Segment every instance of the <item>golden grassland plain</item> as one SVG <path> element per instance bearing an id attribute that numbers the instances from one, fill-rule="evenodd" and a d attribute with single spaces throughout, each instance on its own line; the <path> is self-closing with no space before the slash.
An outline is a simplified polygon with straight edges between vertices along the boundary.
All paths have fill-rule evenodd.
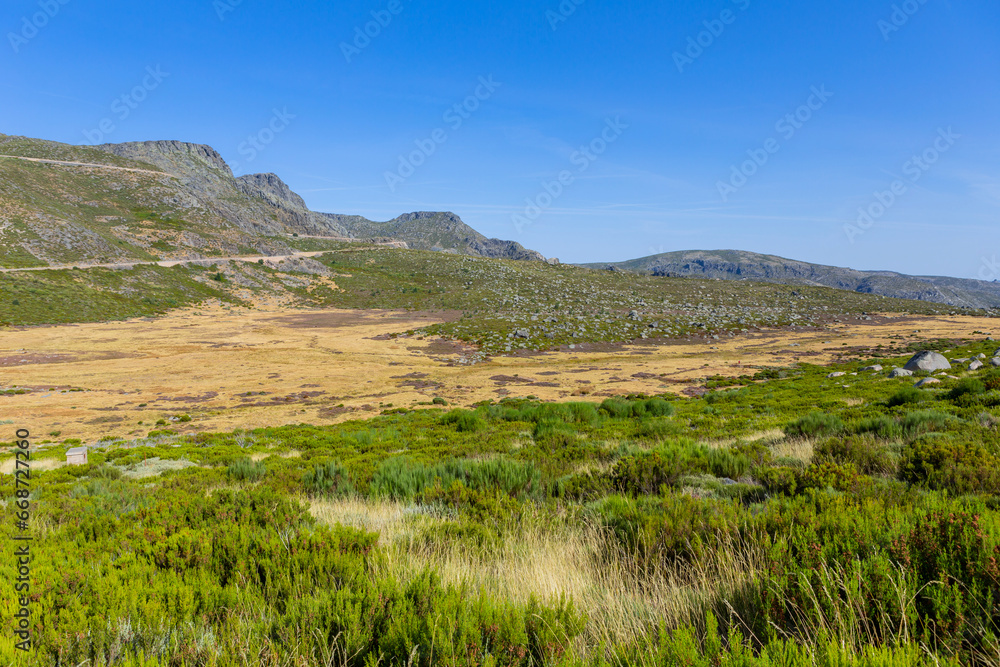
<path id="1" fill-rule="evenodd" d="M 166 426 L 179 433 L 235 430 L 300 423 L 325 424 L 371 416 L 388 407 L 411 407 L 439 397 L 460 407 L 506 396 L 535 396 L 542 400 L 599 400 L 606 396 L 636 393 L 656 394 L 689 390 L 709 377 L 753 374 L 754 368 L 787 366 L 799 362 L 822 364 L 835 361 L 845 350 L 871 348 L 915 339 L 966 338 L 992 321 L 968 317 L 879 316 L 872 322 L 846 322 L 829 329 L 762 331 L 716 341 L 639 342 L 625 345 L 585 345 L 572 349 L 491 358 L 479 364 L 462 364 L 472 347 L 440 339 L 390 335 L 445 321 L 454 314 L 397 311 L 303 310 L 277 305 L 252 310 L 204 307 L 176 311 L 162 318 L 103 323 L 16 328 L 0 331 L 0 390 L 29 389 L 28 394 L 0 393 L 0 416 L 41 437 L 77 438 L 88 444 L 104 438 L 134 438 Z"/>

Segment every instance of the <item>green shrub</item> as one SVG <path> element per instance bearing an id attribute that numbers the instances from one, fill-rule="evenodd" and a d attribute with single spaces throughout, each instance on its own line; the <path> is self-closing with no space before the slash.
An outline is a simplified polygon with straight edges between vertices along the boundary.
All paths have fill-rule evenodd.
<path id="1" fill-rule="evenodd" d="M 105 464 L 93 467 L 87 474 L 87 476 L 93 479 L 102 479 L 115 480 L 121 478 L 123 474 L 119 468 Z"/>
<path id="2" fill-rule="evenodd" d="M 477 413 L 467 410 L 458 409 L 450 412 L 442 417 L 441 423 L 445 425 L 455 425 L 457 432 L 475 433 L 484 430 L 486 426 L 485 422 Z"/>
<path id="3" fill-rule="evenodd" d="M 532 463 L 499 459 L 487 461 L 454 460 L 431 467 L 401 457 L 387 460 L 380 465 L 370 483 L 370 494 L 374 496 L 408 500 L 424 496 L 425 492 L 436 487 L 446 489 L 458 481 L 473 491 L 493 490 L 520 499 L 538 495 L 541 490 L 541 473 Z"/>
<path id="4" fill-rule="evenodd" d="M 888 407 L 897 407 L 906 405 L 919 403 L 928 399 L 929 395 L 927 392 L 912 386 L 908 386 L 901 389 L 894 394 L 889 398 L 887 403 Z"/>
<path id="5" fill-rule="evenodd" d="M 266 473 L 266 467 L 260 462 L 254 462 L 249 457 L 244 457 L 231 462 L 227 467 L 227 474 L 229 478 L 235 481 L 240 481 L 255 482 L 261 479 Z"/>
<path id="6" fill-rule="evenodd" d="M 857 492 L 862 482 L 862 477 L 853 463 L 839 463 L 827 460 L 818 463 L 814 463 L 807 468 L 802 475 L 800 488 L 805 489 L 811 488 L 822 489 L 831 488 L 841 492 Z"/>
<path id="7" fill-rule="evenodd" d="M 941 431 L 946 429 L 957 420 L 950 415 L 935 411 L 919 411 L 906 414 L 901 420 L 900 423 L 904 436 L 908 438 L 914 438 L 924 433 Z"/>
<path id="8" fill-rule="evenodd" d="M 957 494 L 984 492 L 996 492 L 1000 487 L 1000 462 L 979 443 L 956 441 L 933 433 L 914 442 L 904 451 L 899 474 L 900 480 L 913 484 L 923 484 L 930 488 L 947 490 Z"/>
<path id="9" fill-rule="evenodd" d="M 803 470 L 793 467 L 782 466 L 766 468 L 758 472 L 759 481 L 769 493 L 792 496 L 796 494 L 803 486 Z"/>
<path id="10" fill-rule="evenodd" d="M 581 502 L 587 502 L 597 500 L 613 492 L 614 488 L 612 480 L 609 475 L 604 473 L 587 472 L 562 477 L 556 480 L 552 493 L 554 497 Z"/>
<path id="11" fill-rule="evenodd" d="M 654 417 L 668 417 L 673 415 L 675 411 L 674 406 L 669 402 L 661 398 L 656 397 L 646 400 L 645 405 L 646 413 Z"/>
<path id="12" fill-rule="evenodd" d="M 838 464 L 852 464 L 861 472 L 868 475 L 893 473 L 897 467 L 895 457 L 883 446 L 872 439 L 855 436 L 828 439 L 814 446 L 814 462 L 819 463 L 830 462 Z"/>
<path id="13" fill-rule="evenodd" d="M 637 430 L 638 437 L 656 442 L 677 436 L 682 433 L 685 427 L 676 422 L 664 417 L 649 419 L 645 419 L 641 421 Z"/>
<path id="14" fill-rule="evenodd" d="M 316 464 L 302 475 L 302 485 L 307 495 L 311 497 L 336 497 L 354 493 L 354 488 L 346 469 L 338 461 L 331 461 L 324 464 Z"/>
<path id="15" fill-rule="evenodd" d="M 634 498 L 611 496 L 597 503 L 594 508 L 603 525 L 610 529 L 618 544 L 614 547 L 634 557 L 642 566 L 647 567 L 657 562 L 670 564 L 680 561 L 695 561 L 705 556 L 727 540 L 738 536 L 744 513 L 735 502 L 726 500 L 696 499 L 680 493 L 654 498 Z"/>
<path id="16" fill-rule="evenodd" d="M 600 410 L 606 413 L 611 417 L 617 419 L 626 419 L 631 417 L 633 413 L 632 405 L 630 401 L 614 398 L 610 398 L 603 401 L 600 406 Z"/>
<path id="17" fill-rule="evenodd" d="M 973 397 L 985 393 L 987 389 L 983 382 L 976 378 L 966 378 L 959 381 L 949 392 L 948 398 L 953 401 L 957 401 L 965 397 Z"/>
<path id="18" fill-rule="evenodd" d="M 853 429 L 856 434 L 870 434 L 878 438 L 885 440 L 901 440 L 904 436 L 904 432 L 899 419 L 887 416 L 881 415 L 879 416 L 865 419 L 858 423 Z"/>
<path id="19" fill-rule="evenodd" d="M 659 493 L 661 486 L 673 486 L 681 475 L 709 472 L 710 467 L 708 450 L 693 443 L 685 442 L 674 442 L 655 449 L 627 456 L 616 462 L 611 471 L 610 476 L 615 488 L 621 493 L 629 495 L 646 495 Z"/>
<path id="20" fill-rule="evenodd" d="M 577 433 L 564 422 L 556 420 L 550 418 L 537 422 L 532 432 L 532 436 L 536 444 L 550 450 L 570 448 L 578 441 Z"/>
<path id="21" fill-rule="evenodd" d="M 447 400 L 441 397 L 434 397 L 432 400 L 432 404 L 435 405 L 447 406 L 448 404 Z"/>
<path id="22" fill-rule="evenodd" d="M 793 437 L 812 438 L 836 435 L 844 430 L 844 423 L 838 416 L 821 412 L 811 412 L 785 427 L 786 436 Z"/>

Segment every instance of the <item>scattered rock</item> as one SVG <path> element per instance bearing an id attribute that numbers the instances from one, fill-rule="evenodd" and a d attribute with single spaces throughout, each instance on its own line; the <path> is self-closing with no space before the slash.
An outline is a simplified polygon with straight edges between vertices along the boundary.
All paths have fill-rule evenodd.
<path id="1" fill-rule="evenodd" d="M 983 368 L 984 366 L 983 362 L 977 359 L 971 363 L 968 367 L 969 371 L 977 371 Z"/>
<path id="2" fill-rule="evenodd" d="M 992 359 L 991 358 L 990 363 L 995 367 L 1000 367 L 1000 357 L 996 357 Z"/>
<path id="3" fill-rule="evenodd" d="M 937 384 L 941 384 L 941 380 L 934 378 L 925 378 L 916 384 L 916 388 L 921 388 L 927 386 Z"/>
<path id="4" fill-rule="evenodd" d="M 908 370 L 899 368 L 894 368 L 889 374 L 888 378 L 910 377 L 914 375 L 913 371 Z"/>
<path id="5" fill-rule="evenodd" d="M 832 379 L 846 376 L 846 372 L 835 372 L 830 374 L 826 377 L 829 379 Z"/>
<path id="6" fill-rule="evenodd" d="M 873 365 L 866 367 L 862 368 L 860 372 L 880 372 L 883 370 L 883 366 L 879 365 Z"/>
<path id="7" fill-rule="evenodd" d="M 952 368 L 951 364 L 944 356 L 939 353 L 931 351 L 925 351 L 917 354 L 906 364 L 905 369 L 912 371 L 927 371 L 948 370 Z"/>
<path id="8" fill-rule="evenodd" d="M 530 331 L 523 329 L 519 329 L 514 332 L 515 338 L 526 339 L 530 337 Z"/>

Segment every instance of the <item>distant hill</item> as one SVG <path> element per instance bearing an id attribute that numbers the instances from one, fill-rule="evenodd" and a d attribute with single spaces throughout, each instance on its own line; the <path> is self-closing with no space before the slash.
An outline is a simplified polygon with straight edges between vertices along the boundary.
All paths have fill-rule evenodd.
<path id="1" fill-rule="evenodd" d="M 621 270 L 657 276 L 710 278 L 729 280 L 745 280 L 794 285 L 826 286 L 834 288 L 897 298 L 941 303 L 958 307 L 983 308 L 1000 308 L 1000 283 L 945 277 L 913 276 L 887 271 L 863 271 L 808 263 L 775 256 L 735 250 L 699 251 L 664 253 L 623 262 L 585 264 L 588 268 Z"/>
<path id="2" fill-rule="evenodd" d="M 0 134 L 0 157 L 0 171 L 0 266 L 9 267 L 221 256 L 255 253 L 278 254 L 289 251 L 291 235 L 327 237 L 356 241 L 389 240 L 408 247 L 495 258 L 543 261 L 544 257 L 513 242 L 486 238 L 452 213 L 410 213 L 382 224 L 357 216 L 316 213 L 275 174 L 257 174 L 235 177 L 221 155 L 210 146 L 174 141 L 148 141 L 88 147 Z M 90 166 L 57 164 L 53 161 L 80 163 Z"/>

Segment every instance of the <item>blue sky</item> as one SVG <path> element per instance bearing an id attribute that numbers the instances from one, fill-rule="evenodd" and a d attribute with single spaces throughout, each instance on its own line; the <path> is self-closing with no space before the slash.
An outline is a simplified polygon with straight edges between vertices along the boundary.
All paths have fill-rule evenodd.
<path id="1" fill-rule="evenodd" d="M 176 0 L 170 3 L 76 0 L 6 0 L 0 12 L 0 132 L 78 143 L 171 139 L 211 144 L 241 173 L 274 171 L 316 210 L 358 214 L 382 221 L 413 210 L 452 210 L 486 235 L 512 239 L 567 262 L 619 260 L 667 251 L 700 248 L 739 248 L 839 266 L 1000 279 L 1000 5 L 993 0 L 844 0 L 838 3 L 743 0 L 600 2 L 593 0 L 511 1 L 344 0 L 333 3 L 244 0 Z"/>

